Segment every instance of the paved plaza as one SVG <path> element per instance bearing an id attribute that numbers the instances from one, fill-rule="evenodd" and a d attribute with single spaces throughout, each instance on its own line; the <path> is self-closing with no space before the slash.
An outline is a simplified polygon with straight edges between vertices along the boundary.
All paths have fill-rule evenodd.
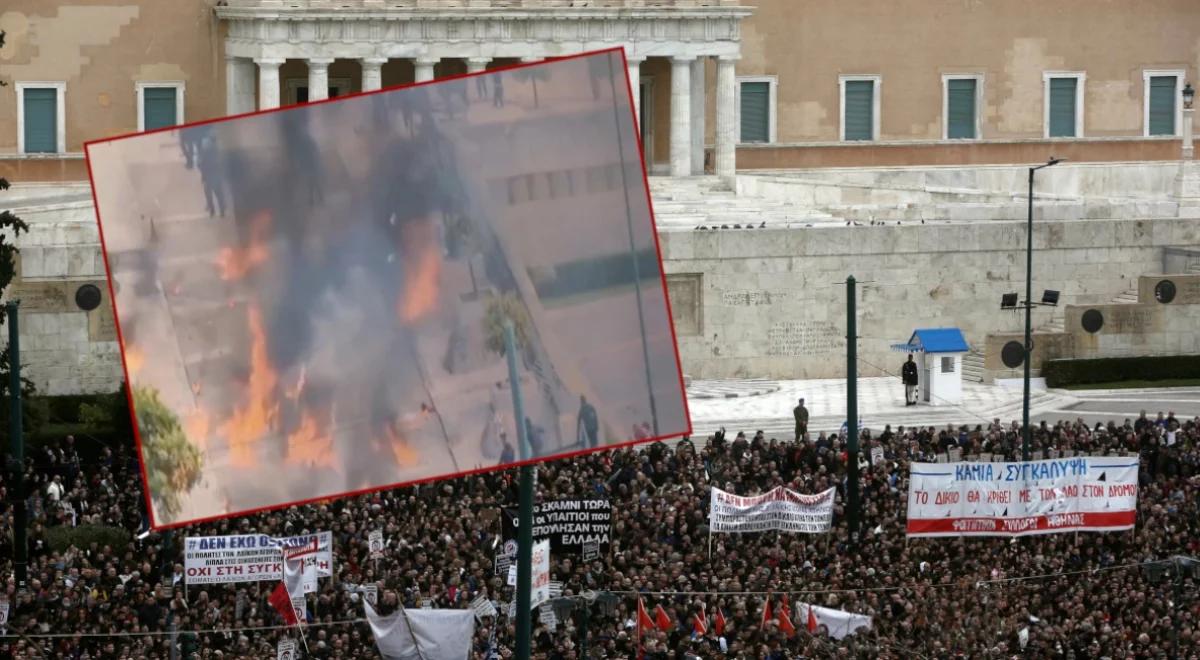
<path id="1" fill-rule="evenodd" d="M 731 435 L 743 430 L 748 436 L 761 429 L 768 437 L 791 438 L 794 431 L 793 409 L 799 398 L 804 397 L 810 414 L 810 432 L 838 431 L 846 419 L 847 401 L 845 379 L 777 381 L 778 390 L 767 394 L 712 399 L 708 394 L 713 391 L 754 390 L 764 381 L 693 381 L 687 390 L 694 436 L 707 436 L 724 427 Z M 864 427 L 877 433 L 886 424 L 897 426 L 984 425 L 998 418 L 1005 423 L 1020 419 L 1022 411 L 1022 388 L 964 382 L 962 403 L 933 405 L 923 402 L 915 407 L 905 407 L 902 386 L 898 378 L 860 378 L 858 382 L 858 415 Z M 1158 411 L 1173 412 L 1181 419 L 1200 416 L 1200 388 L 1161 388 L 1114 390 L 1086 390 L 1036 389 L 1031 394 L 1031 417 L 1034 422 L 1082 418 L 1090 424 L 1136 417 L 1143 408 L 1152 419 Z"/>

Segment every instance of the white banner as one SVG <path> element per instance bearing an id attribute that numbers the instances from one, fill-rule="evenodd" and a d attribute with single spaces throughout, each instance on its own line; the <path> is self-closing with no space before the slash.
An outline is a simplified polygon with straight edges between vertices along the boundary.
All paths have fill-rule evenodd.
<path id="1" fill-rule="evenodd" d="M 765 494 L 746 497 L 731 494 L 712 487 L 710 506 L 710 531 L 714 533 L 725 532 L 740 533 L 776 530 L 797 533 L 819 533 L 828 531 L 832 523 L 835 489 L 831 488 L 817 495 L 804 495 L 780 486 Z"/>
<path id="2" fill-rule="evenodd" d="M 832 638 L 840 640 L 862 629 L 869 629 L 873 626 L 871 616 L 864 615 L 813 605 L 810 609 L 817 628 L 816 635 L 828 634 Z M 809 605 L 801 603 L 796 608 L 793 617 L 797 629 L 807 629 L 809 612 Z"/>
<path id="3" fill-rule="evenodd" d="M 369 553 L 371 559 L 377 559 L 382 557 L 385 544 L 382 530 L 374 530 L 369 533 L 368 540 Z"/>
<path id="4" fill-rule="evenodd" d="M 427 610 L 403 609 L 386 616 L 379 616 L 370 604 L 364 603 L 364 608 L 381 656 L 386 660 L 468 660 L 475 631 L 475 616 L 472 610 L 431 609 Z"/>
<path id="5" fill-rule="evenodd" d="M 332 538 L 331 531 L 277 539 L 261 534 L 226 536 L 190 537 L 186 539 L 184 552 L 186 581 L 189 585 L 282 580 L 284 575 L 281 547 L 291 556 L 304 556 L 306 565 L 315 566 L 318 577 L 331 577 L 333 573 Z"/>
<path id="6" fill-rule="evenodd" d="M 1137 457 L 1079 457 L 1054 460 L 991 463 L 969 462 L 935 464 L 912 463 L 906 527 L 908 536 L 1015 536 L 1073 531 L 1114 531 L 1131 529 L 1135 526 L 1139 463 Z"/>
<path id="7" fill-rule="evenodd" d="M 550 542 L 548 538 L 534 544 L 532 550 L 531 602 L 530 607 L 536 607 L 550 598 Z"/>
<path id="8" fill-rule="evenodd" d="M 277 660 L 296 660 L 296 648 L 295 641 L 290 639 L 283 639 L 285 640 L 280 640 L 277 646 Z"/>
<path id="9" fill-rule="evenodd" d="M 485 595 L 481 595 L 471 602 L 471 607 L 477 618 L 492 617 L 496 617 L 498 613 L 492 602 Z"/>
<path id="10" fill-rule="evenodd" d="M 7 623 L 9 615 L 9 610 L 10 606 L 9 601 L 5 600 L 0 602 L 0 627 L 4 627 Z"/>

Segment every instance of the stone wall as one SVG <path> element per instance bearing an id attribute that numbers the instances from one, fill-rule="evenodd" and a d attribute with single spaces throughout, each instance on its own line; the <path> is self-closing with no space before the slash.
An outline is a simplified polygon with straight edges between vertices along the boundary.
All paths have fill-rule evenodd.
<path id="1" fill-rule="evenodd" d="M 1046 360 L 1075 358 L 1080 359 L 1194 354 L 1200 351 L 1200 304 L 1160 304 L 1152 300 L 1135 304 L 1069 305 L 1065 311 L 1065 332 L 1035 333 L 1031 369 L 1036 372 Z M 1020 333 L 993 334 L 987 337 L 985 368 L 991 378 L 1021 378 L 1022 369 L 1006 369 L 999 358 L 1004 343 L 1023 340 Z M 1104 322 L 1097 332 L 1089 332 L 1082 327 L 1082 316 L 1089 311 L 1101 313 Z"/>
<path id="2" fill-rule="evenodd" d="M 1017 312 L 999 310 L 1000 294 L 1025 290 L 1025 223 L 991 222 L 983 223 L 940 223 L 847 227 L 839 224 L 785 229 L 662 232 L 661 243 L 684 371 L 694 378 L 764 377 L 781 378 L 823 378 L 844 376 L 845 278 L 852 273 L 859 281 L 860 374 L 868 376 L 898 369 L 899 358 L 887 346 L 907 339 L 915 327 L 960 326 L 971 344 L 981 346 L 988 334 L 1022 331 L 1024 318 Z M 1061 304 L 1103 304 L 1136 285 L 1138 275 L 1160 271 L 1163 246 L 1200 246 L 1200 222 L 1170 218 L 1154 220 L 1087 220 L 1038 222 L 1034 232 L 1035 296 L 1044 288 L 1061 290 Z M 1050 321 L 1053 308 L 1035 309 L 1035 327 Z"/>
<path id="3" fill-rule="evenodd" d="M 34 381 L 40 393 L 55 395 L 114 391 L 121 381 L 120 351 L 118 345 L 96 221 L 90 202 L 40 206 L 36 210 L 16 208 L 15 212 L 29 224 L 30 231 L 20 237 L 21 250 L 16 278 L 7 291 L 5 299 L 20 299 L 21 360 L 24 376 Z M 76 304 L 76 291 L 90 283 L 101 292 L 100 305 L 91 312 L 82 311 Z M 7 344 L 8 328 L 0 324 L 0 343 Z"/>

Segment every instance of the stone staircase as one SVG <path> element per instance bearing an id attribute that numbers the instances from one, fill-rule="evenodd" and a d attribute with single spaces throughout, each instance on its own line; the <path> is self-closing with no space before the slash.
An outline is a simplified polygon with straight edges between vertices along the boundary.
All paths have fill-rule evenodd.
<path id="1" fill-rule="evenodd" d="M 962 364 L 962 381 L 968 382 L 983 383 L 985 371 L 984 364 L 984 354 L 977 349 L 973 348 L 963 357 Z"/>
<path id="2" fill-rule="evenodd" d="M 782 228 L 822 222 L 826 223 L 841 220 L 829 214 L 791 202 L 737 194 L 718 178 L 713 176 L 683 178 L 653 177 L 649 179 L 656 224 L 660 231 L 694 230 L 701 226 L 728 230 L 759 228 Z"/>
<path id="3" fill-rule="evenodd" d="M 1039 332 L 1061 332 L 1065 331 L 1064 312 L 1062 306 L 1056 309 L 1054 317 L 1050 321 L 1043 325 L 1035 329 Z M 1127 290 L 1110 300 L 1108 304 L 1135 304 L 1139 302 L 1138 297 L 1138 290 L 1135 284 L 1135 286 Z M 1194 275 L 1200 274 L 1200 262 L 1191 264 L 1185 274 Z"/>
<path id="4" fill-rule="evenodd" d="M 1036 332 L 1065 332 L 1065 312 L 1062 306 L 1056 308 L 1053 318 L 1048 322 L 1036 328 Z M 1108 304 L 1134 304 L 1138 303 L 1138 288 L 1134 286 L 1110 300 Z"/>

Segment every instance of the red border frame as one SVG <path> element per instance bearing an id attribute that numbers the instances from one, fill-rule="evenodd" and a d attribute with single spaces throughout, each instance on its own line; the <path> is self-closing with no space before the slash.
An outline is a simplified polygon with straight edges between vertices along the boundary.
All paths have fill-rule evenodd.
<path id="1" fill-rule="evenodd" d="M 87 141 L 83 145 L 96 217 L 123 371 L 142 480 L 143 492 L 150 529 L 159 531 L 248 516 L 335 499 L 356 497 L 376 492 L 465 477 L 564 459 L 692 435 L 693 428 L 688 405 L 676 330 L 663 267 L 662 252 L 650 191 L 638 115 L 634 112 L 633 93 L 623 46 L 558 57 L 550 57 L 538 62 L 521 63 L 415 83 L 400 85 L 297 105 L 248 112 L 146 131 L 130 133 Z M 158 132 L 172 131 L 245 117 L 271 113 L 420 86 L 540 65 L 549 62 L 582 58 L 615 51 L 621 53 L 626 89 L 631 101 L 629 105 L 643 174 L 643 188 L 650 213 L 651 228 L 659 263 L 660 277 L 675 356 L 680 389 L 683 394 L 684 412 L 687 428 L 685 432 L 608 445 L 540 458 L 403 482 L 320 496 L 303 500 L 162 525 L 156 524 L 147 475 L 140 433 L 125 354 L 125 346 L 116 304 L 100 209 L 98 204 L 89 150 L 90 146 Z"/>

